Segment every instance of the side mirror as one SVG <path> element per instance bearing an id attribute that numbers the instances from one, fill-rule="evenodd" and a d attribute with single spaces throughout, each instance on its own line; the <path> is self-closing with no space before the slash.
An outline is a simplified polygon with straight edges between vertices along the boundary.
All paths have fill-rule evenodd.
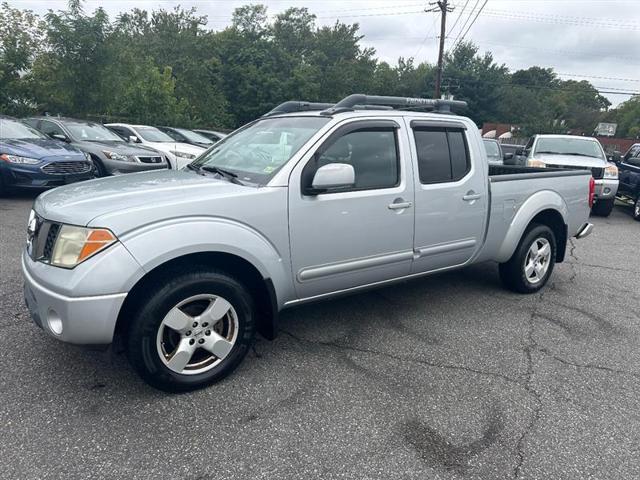
<path id="1" fill-rule="evenodd" d="M 355 183 L 355 172 L 352 165 L 341 163 L 330 163 L 319 168 L 316 172 L 313 178 L 311 188 L 305 193 L 313 194 L 317 194 L 325 192 L 329 190 L 352 187 Z"/>
<path id="2" fill-rule="evenodd" d="M 611 161 L 617 164 L 618 163 L 620 163 L 622 159 L 621 154 L 622 153 L 618 151 L 614 151 L 611 155 L 610 161 Z"/>
<path id="3" fill-rule="evenodd" d="M 138 137 L 134 135 L 132 135 L 128 137 L 128 141 L 131 143 L 139 143 L 140 141 Z"/>
<path id="4" fill-rule="evenodd" d="M 523 147 L 521 147 L 517 149 L 516 150 L 515 154 L 520 156 L 523 155 L 524 155 L 524 151 L 525 151 Z"/>
<path id="5" fill-rule="evenodd" d="M 63 134 L 53 133 L 49 135 L 51 136 L 50 137 L 54 139 L 66 142 L 69 142 L 69 138 L 65 135 Z"/>

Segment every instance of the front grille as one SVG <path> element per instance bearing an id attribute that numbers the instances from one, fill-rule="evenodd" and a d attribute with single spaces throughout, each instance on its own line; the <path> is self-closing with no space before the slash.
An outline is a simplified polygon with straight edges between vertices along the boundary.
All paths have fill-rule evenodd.
<path id="1" fill-rule="evenodd" d="M 592 168 L 591 171 L 592 171 L 592 175 L 594 179 L 600 179 L 604 177 L 604 168 Z"/>
<path id="2" fill-rule="evenodd" d="M 143 163 L 153 163 L 157 164 L 158 163 L 162 163 L 162 157 L 160 156 L 137 156 L 138 160 Z"/>
<path id="3" fill-rule="evenodd" d="M 61 224 L 47 221 L 36 215 L 35 231 L 29 233 L 29 253 L 32 259 L 48 262 L 51 258 L 57 237 L 61 228 Z"/>
<path id="4" fill-rule="evenodd" d="M 56 175 L 70 175 L 87 173 L 92 170 L 93 166 L 90 162 L 84 161 L 61 161 L 59 162 L 51 162 L 41 168 L 44 173 Z"/>
<path id="5" fill-rule="evenodd" d="M 47 235 L 42 254 L 42 259 L 46 260 L 50 260 L 52 255 L 54 246 L 60 229 L 61 228 L 60 224 L 54 223 L 50 227 Z"/>

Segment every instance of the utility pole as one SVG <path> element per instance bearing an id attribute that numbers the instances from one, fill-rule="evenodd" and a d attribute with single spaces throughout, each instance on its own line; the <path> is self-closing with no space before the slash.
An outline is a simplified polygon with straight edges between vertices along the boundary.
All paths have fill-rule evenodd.
<path id="1" fill-rule="evenodd" d="M 425 9 L 425 12 L 432 12 L 441 11 L 441 26 L 439 48 L 439 52 L 436 76 L 434 98 L 439 99 L 441 96 L 441 87 L 443 67 L 444 46 L 446 34 L 446 13 L 453 11 L 453 7 L 448 6 L 448 0 L 440 0 L 436 2 L 429 2 L 432 8 L 428 9 Z"/>

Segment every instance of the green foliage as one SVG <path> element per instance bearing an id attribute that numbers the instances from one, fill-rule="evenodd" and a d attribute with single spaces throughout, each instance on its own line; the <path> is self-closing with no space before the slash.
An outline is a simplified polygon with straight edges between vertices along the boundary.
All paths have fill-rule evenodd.
<path id="1" fill-rule="evenodd" d="M 207 29 L 207 18 L 198 14 L 196 8 L 157 9 L 150 12 L 135 8 L 111 20 L 100 7 L 91 13 L 84 12 L 82 0 L 69 0 L 67 10 L 49 12 L 41 18 L 27 10 L 14 9 L 4 2 L 0 6 L 0 22 L 4 29 L 0 41 L 0 112 L 18 115 L 44 111 L 74 116 L 112 118 L 134 122 L 188 126 L 235 127 L 255 119 L 281 102 L 292 99 L 331 102 L 353 93 L 422 97 L 432 97 L 435 77 L 435 65 L 400 56 L 396 66 L 376 59 L 374 49 L 362 47 L 358 24 L 340 23 L 318 27 L 315 16 L 306 8 L 292 7 L 270 19 L 265 5 L 248 5 L 235 9 L 230 27 L 220 31 Z M 520 125 L 524 133 L 559 132 L 576 129 L 590 133 L 599 120 L 617 121 L 622 135 L 640 135 L 640 101 L 637 97 L 609 112 L 610 103 L 587 81 L 561 80 L 552 69 L 534 67 L 510 73 L 505 65 L 498 64 L 490 53 L 480 53 L 477 46 L 468 41 L 459 45 L 445 57 L 442 92 L 469 102 L 468 115 L 478 123 L 493 121 Z"/>

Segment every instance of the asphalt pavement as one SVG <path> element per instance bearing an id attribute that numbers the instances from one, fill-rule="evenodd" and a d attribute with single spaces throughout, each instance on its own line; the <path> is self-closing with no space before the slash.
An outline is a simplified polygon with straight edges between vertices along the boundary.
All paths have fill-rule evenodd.
<path id="1" fill-rule="evenodd" d="M 236 373 L 213 387 L 189 394 L 171 395 L 151 389 L 135 375 L 123 355 L 68 346 L 48 337 L 31 322 L 23 302 L 19 257 L 25 240 L 26 222 L 33 195 L 0 199 L 0 477 L 8 479 L 328 479 L 565 479 L 640 479 L 640 237 L 640 223 L 633 221 L 628 208 L 617 206 L 609 219 L 593 218 L 596 228 L 589 238 L 572 241 L 567 261 L 556 268 L 550 284 L 540 294 L 524 296 L 505 291 L 499 283 L 496 264 L 486 264 L 283 312 L 276 341 L 260 340 Z"/>

